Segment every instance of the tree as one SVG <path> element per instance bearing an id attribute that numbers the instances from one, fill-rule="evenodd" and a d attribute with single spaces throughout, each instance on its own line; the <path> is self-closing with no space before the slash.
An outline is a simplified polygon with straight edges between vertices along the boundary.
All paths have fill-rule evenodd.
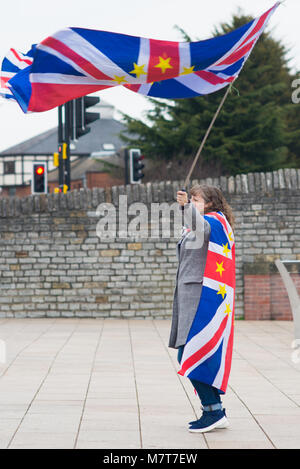
<path id="1" fill-rule="evenodd" d="M 252 171 L 269 171 L 284 167 L 300 166 L 300 116 L 296 105 L 291 103 L 291 84 L 295 77 L 288 67 L 287 51 L 281 42 L 272 38 L 270 33 L 263 33 L 234 85 L 238 90 L 230 93 L 203 151 L 200 166 L 215 171 L 213 175 L 246 173 Z M 148 124 L 124 114 L 127 130 L 133 137 L 123 137 L 127 144 L 140 147 L 147 157 L 157 162 L 164 162 L 170 165 L 190 160 L 195 154 L 225 91 L 223 90 L 213 94 L 189 99 L 163 100 L 148 98 L 154 107 L 147 114 Z M 237 13 L 229 24 L 223 24 L 213 32 L 215 36 L 227 33 L 254 19 Z M 186 40 L 191 40 L 185 32 L 180 30 Z"/>

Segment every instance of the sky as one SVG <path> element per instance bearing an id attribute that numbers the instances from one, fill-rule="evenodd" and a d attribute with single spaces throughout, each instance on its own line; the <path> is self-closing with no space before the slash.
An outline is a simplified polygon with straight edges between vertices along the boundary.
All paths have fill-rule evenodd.
<path id="1" fill-rule="evenodd" d="M 31 44 L 39 42 L 55 32 L 69 26 L 111 31 L 156 39 L 175 41 L 183 41 L 182 36 L 174 26 L 177 25 L 188 33 L 192 40 L 200 40 L 210 38 L 215 27 L 224 22 L 229 22 L 233 14 L 241 9 L 243 13 L 258 16 L 275 4 L 275 0 L 125 0 L 53 0 L 46 2 L 39 0 L 15 0 L 2 2 L 1 6 L 0 27 L 1 34 L 0 49 L 0 62 L 11 46 L 24 53 L 31 48 Z M 17 104 L 0 100 L 0 151 L 19 143 L 57 125 L 57 109 L 41 113 L 24 114 Z M 272 17 L 267 30 L 272 31 L 273 37 L 282 41 L 289 51 L 290 65 L 294 70 L 300 70 L 300 45 L 299 32 L 300 0 L 285 0 Z M 121 87 L 110 88 L 99 93 L 100 98 L 112 104 L 118 109 L 136 118 L 145 119 L 145 113 L 150 106 L 146 98 Z"/>

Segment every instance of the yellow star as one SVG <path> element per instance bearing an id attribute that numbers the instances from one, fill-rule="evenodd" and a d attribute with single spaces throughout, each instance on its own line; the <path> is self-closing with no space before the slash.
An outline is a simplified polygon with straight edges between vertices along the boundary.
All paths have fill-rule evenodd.
<path id="1" fill-rule="evenodd" d="M 230 253 L 230 249 L 228 247 L 228 243 L 225 244 L 227 245 L 223 245 L 222 243 L 223 249 L 224 247 L 223 252 L 226 256 L 227 258 L 228 256 L 229 251 Z"/>
<path id="2" fill-rule="evenodd" d="M 223 260 L 220 264 L 217 262 L 216 261 L 217 267 L 216 272 L 219 272 L 221 277 L 222 277 L 222 272 L 226 270 L 223 268 L 223 262 L 224 262 Z"/>
<path id="3" fill-rule="evenodd" d="M 217 294 L 221 294 L 222 295 L 222 299 L 224 299 L 225 294 L 227 293 L 226 290 L 225 285 L 223 285 L 223 286 L 219 284 L 219 292 L 218 290 Z"/>
<path id="4" fill-rule="evenodd" d="M 223 312 L 229 316 L 230 311 L 231 313 L 230 304 L 226 304 L 226 310 Z"/>
<path id="5" fill-rule="evenodd" d="M 121 84 L 125 82 L 126 84 L 125 76 L 116 76 L 115 74 L 113 81 L 115 81 L 119 84 Z"/>
<path id="6" fill-rule="evenodd" d="M 231 240 L 229 241 L 233 241 L 232 236 L 232 232 L 231 232 L 229 233 L 228 234 L 228 238 Z"/>
<path id="7" fill-rule="evenodd" d="M 180 73 L 182 74 L 179 75 L 186 75 L 194 72 L 194 70 L 195 66 L 190 66 L 192 67 L 183 67 L 184 71 Z"/>
<path id="8" fill-rule="evenodd" d="M 140 66 L 135 63 L 132 65 L 134 65 L 134 69 L 130 72 L 128 73 L 135 74 L 136 74 L 136 78 L 139 78 L 141 74 L 142 75 L 146 75 L 146 72 L 142 69 L 145 67 L 145 63 L 144 65 L 140 65 Z"/>
<path id="9" fill-rule="evenodd" d="M 159 56 L 159 63 L 156 65 L 154 66 L 157 68 L 161 68 L 162 73 L 164 74 L 167 68 L 168 69 L 172 69 L 174 67 L 172 66 L 171 66 L 169 62 L 170 62 L 171 58 L 168 58 L 164 59 L 163 57 Z"/>

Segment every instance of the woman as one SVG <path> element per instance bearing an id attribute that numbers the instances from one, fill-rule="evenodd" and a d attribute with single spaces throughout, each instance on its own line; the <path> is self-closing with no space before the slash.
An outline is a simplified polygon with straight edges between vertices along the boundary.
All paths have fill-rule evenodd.
<path id="1" fill-rule="evenodd" d="M 185 191 L 177 191 L 177 201 L 183 211 L 184 221 L 182 238 L 177 244 L 178 265 L 174 295 L 172 322 L 169 343 L 169 347 L 178 349 L 178 361 L 182 366 L 178 373 L 189 378 L 201 401 L 203 413 L 200 419 L 189 423 L 191 432 L 206 432 L 216 428 L 224 428 L 229 425 L 220 397 L 226 390 L 231 364 L 234 314 L 235 272 L 235 245 L 233 236 L 234 216 L 221 191 L 217 187 L 205 185 L 195 185 L 190 189 L 191 201 Z"/>

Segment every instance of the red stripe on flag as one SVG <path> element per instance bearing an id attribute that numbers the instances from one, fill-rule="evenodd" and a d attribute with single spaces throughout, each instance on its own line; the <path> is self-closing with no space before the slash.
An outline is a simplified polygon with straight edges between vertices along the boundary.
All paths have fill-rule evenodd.
<path id="1" fill-rule="evenodd" d="M 226 80 L 213 73 L 208 71 L 204 71 L 200 70 L 193 73 L 196 75 L 213 85 L 222 84 L 228 82 L 228 83 L 234 81 L 234 77 L 231 77 L 227 79 Z"/>
<path id="2" fill-rule="evenodd" d="M 235 296 L 234 294 L 233 300 L 233 304 L 232 319 L 230 335 L 227 347 L 225 359 L 224 372 L 222 383 L 220 389 L 225 392 L 226 392 L 229 376 L 231 368 L 232 358 L 233 345 L 234 329 L 234 314 L 235 300 Z M 232 248 L 233 252 L 233 257 L 235 260 L 235 246 L 234 244 Z M 236 280 L 234 275 L 234 290 L 235 288 Z"/>
<path id="3" fill-rule="evenodd" d="M 232 315 L 232 322 L 229 340 L 228 341 L 225 359 L 224 372 L 222 383 L 220 387 L 220 389 L 224 392 L 226 392 L 229 376 L 231 368 L 232 357 L 233 345 L 234 328 L 233 323 L 234 319 L 234 315 Z"/>
<path id="4" fill-rule="evenodd" d="M 0 78 L 1 82 L 0 80 L 1 84 L 1 87 L 9 89 L 6 85 L 7 83 L 12 77 L 5 77 L 1 76 Z"/>
<path id="5" fill-rule="evenodd" d="M 33 60 L 26 59 L 22 59 L 17 52 L 17 51 L 11 48 L 10 51 L 11 49 L 11 51 L 19 61 L 27 63 L 29 65 L 31 65 L 33 61 Z"/>
<path id="6" fill-rule="evenodd" d="M 147 82 L 154 82 L 176 77 L 179 75 L 180 67 L 179 47 L 179 43 L 149 39 L 150 47 L 150 54 L 148 68 L 148 73 Z"/>
<path id="7" fill-rule="evenodd" d="M 230 65 L 236 62 L 246 55 L 251 49 L 253 47 L 256 40 L 257 39 L 255 39 L 250 42 L 250 43 L 243 47 L 244 48 L 239 49 L 233 53 L 223 61 L 217 64 L 218 65 Z"/>
<path id="8" fill-rule="evenodd" d="M 44 40 L 41 44 L 49 47 L 59 52 L 66 57 L 70 58 L 74 62 L 86 72 L 90 75 L 97 79 L 102 80 L 111 80 L 112 78 L 103 73 L 90 62 L 60 41 L 52 37 L 48 37 L 48 38 Z"/>
<path id="9" fill-rule="evenodd" d="M 209 342 L 208 342 L 196 352 L 187 359 L 186 359 L 182 365 L 180 371 L 179 369 L 178 374 L 183 375 L 184 375 L 186 371 L 200 360 L 210 351 L 215 347 L 219 340 L 221 338 L 226 326 L 228 320 L 228 316 L 227 313 L 219 327 L 219 328 Z"/>
<path id="10" fill-rule="evenodd" d="M 135 92 L 138 92 L 141 86 L 140 84 L 124 84 L 123 86 L 126 88 Z"/>
<path id="11" fill-rule="evenodd" d="M 78 85 L 56 84 L 32 83 L 32 92 L 30 101 L 28 107 L 28 111 L 41 112 L 46 111 L 63 104 L 68 101 L 103 89 L 109 88 L 111 86 L 97 85 Z"/>
<path id="12" fill-rule="evenodd" d="M 239 49 L 255 35 L 263 26 L 268 16 L 273 9 L 273 6 L 272 8 L 262 15 L 256 25 L 251 32 L 245 39 L 241 45 L 240 44 Z"/>
<path id="13" fill-rule="evenodd" d="M 234 288 L 235 273 L 234 270 L 234 262 L 233 260 L 211 251 L 208 251 L 207 259 L 205 268 L 204 277 L 214 280 Z M 222 274 L 218 271 L 216 271 L 218 267 L 217 262 L 223 269 Z"/>

